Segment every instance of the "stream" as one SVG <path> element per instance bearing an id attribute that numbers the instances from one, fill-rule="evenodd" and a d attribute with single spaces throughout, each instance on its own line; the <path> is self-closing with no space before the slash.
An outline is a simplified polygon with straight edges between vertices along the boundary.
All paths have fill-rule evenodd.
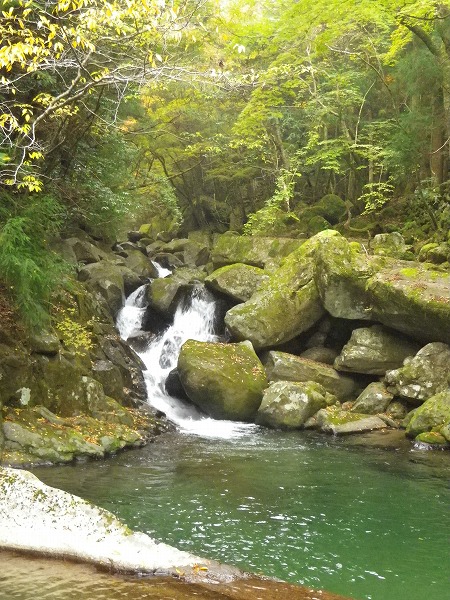
<path id="1" fill-rule="evenodd" d="M 278 432 L 240 423 L 214 421 L 201 415 L 195 408 L 168 396 L 164 388 L 165 377 L 175 365 L 180 346 L 187 339 L 214 340 L 214 302 L 200 291 L 195 291 L 190 303 L 179 307 L 172 326 L 157 338 L 140 355 L 147 367 L 145 377 L 150 404 L 163 411 L 180 427 L 178 432 L 163 435 L 143 449 L 127 451 L 102 462 L 89 462 L 57 467 L 31 469 L 45 483 L 69 491 L 108 509 L 132 527 L 179 548 L 247 570 L 318 589 L 324 589 L 360 600 L 411 600 L 443 598 L 448 594 L 448 539 L 450 528 L 448 476 L 450 464 L 450 453 L 414 449 L 402 433 L 394 432 L 337 438 L 313 432 Z M 142 288 L 129 298 L 118 320 L 118 329 L 125 340 L 139 330 L 146 307 Z M 48 598 L 43 591 L 33 590 L 33 600 Z"/>

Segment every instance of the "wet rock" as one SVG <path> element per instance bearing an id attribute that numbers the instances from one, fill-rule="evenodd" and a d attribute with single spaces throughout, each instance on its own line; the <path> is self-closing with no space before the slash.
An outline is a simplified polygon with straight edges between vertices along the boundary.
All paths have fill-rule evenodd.
<path id="1" fill-rule="evenodd" d="M 158 272 L 156 267 L 140 250 L 135 249 L 131 250 L 127 250 L 127 257 L 124 258 L 125 266 L 133 272 L 140 278 L 143 280 L 150 278 L 154 278 L 158 277 Z"/>
<path id="2" fill-rule="evenodd" d="M 135 290 L 141 283 L 139 276 L 125 266 L 119 265 L 105 261 L 87 265 L 80 269 L 78 276 L 79 280 L 85 283 L 88 289 L 95 294 L 99 294 L 105 301 L 112 314 L 115 315 L 122 306 L 125 295 L 125 278 L 127 279 L 127 288 L 134 287 Z"/>
<path id="3" fill-rule="evenodd" d="M 182 346 L 177 367 L 181 382 L 190 400 L 210 416 L 217 419 L 226 419 L 246 421 L 253 421 L 262 399 L 263 391 L 267 385 L 266 375 L 263 367 L 250 344 L 228 344 L 204 342 L 189 340 Z"/>
<path id="4" fill-rule="evenodd" d="M 263 362 L 269 381 L 293 381 L 300 382 L 313 381 L 320 384 L 330 393 L 334 395 L 340 400 L 344 400 L 352 397 L 356 389 L 355 382 L 349 377 L 340 375 L 335 369 L 328 365 L 286 353 L 277 351 L 269 351 L 263 358 Z"/>
<path id="5" fill-rule="evenodd" d="M 393 398 L 393 394 L 387 391 L 387 390 L 383 383 L 379 382 L 375 382 L 368 385 L 364 391 L 357 398 L 351 410 L 353 412 L 367 414 L 375 414 L 382 413 L 387 409 Z"/>
<path id="6" fill-rule="evenodd" d="M 376 375 L 384 375 L 387 370 L 394 369 L 401 366 L 406 357 L 415 355 L 420 348 L 419 344 L 409 340 L 397 333 L 375 324 L 373 327 L 354 329 L 350 339 L 334 362 L 334 366 L 337 370 Z"/>
<path id="7" fill-rule="evenodd" d="M 320 409 L 336 402 L 336 398 L 327 392 L 325 388 L 319 384 L 311 381 L 300 383 L 279 381 L 271 383 L 264 393 L 263 398 L 256 417 L 256 423 L 274 428 L 289 429 L 298 429 L 312 416 Z"/>
<path id="8" fill-rule="evenodd" d="M 147 296 L 150 308 L 154 308 L 166 318 L 171 318 L 174 314 L 178 304 L 182 297 L 192 290 L 195 284 L 204 280 L 206 274 L 198 269 L 180 268 L 175 271 L 174 274 L 165 278 L 153 280 L 148 287 L 147 292 Z"/>
<path id="9" fill-rule="evenodd" d="M 416 404 L 420 404 L 435 394 L 448 389 L 450 380 L 450 346 L 439 342 L 425 345 L 414 357 L 405 359 L 403 367 L 386 373 L 385 380 L 389 391 L 398 396 Z"/>
<path id="10" fill-rule="evenodd" d="M 444 428 L 450 424 L 450 388 L 433 396 L 424 402 L 420 407 L 416 409 L 406 428 L 406 434 L 410 437 L 415 437 L 424 432 L 428 432 L 432 430 L 438 431 L 442 428 Z"/>
<path id="11" fill-rule="evenodd" d="M 241 263 L 229 265 L 216 270 L 205 279 L 205 283 L 209 288 L 224 294 L 228 296 L 237 302 L 244 302 L 250 299 L 253 294 L 257 291 L 261 284 L 269 279 L 269 275 L 264 270 Z"/>
<path id="12" fill-rule="evenodd" d="M 165 252 L 157 252 L 156 254 L 150 255 L 153 261 L 154 261 L 161 266 L 167 269 L 177 269 L 183 267 L 184 265 L 183 261 L 174 254 Z"/>
<path id="13" fill-rule="evenodd" d="M 342 435 L 359 433 L 386 428 L 385 422 L 377 416 L 368 416 L 364 414 L 352 413 L 342 410 L 337 407 L 332 406 L 325 409 L 321 409 L 315 417 L 317 425 L 324 433 L 331 433 L 335 435 Z"/>
<path id="14" fill-rule="evenodd" d="M 188 397 L 181 382 L 179 374 L 177 369 L 173 369 L 167 377 L 165 384 L 165 390 L 170 396 L 181 399 L 186 400 L 188 399 Z"/>

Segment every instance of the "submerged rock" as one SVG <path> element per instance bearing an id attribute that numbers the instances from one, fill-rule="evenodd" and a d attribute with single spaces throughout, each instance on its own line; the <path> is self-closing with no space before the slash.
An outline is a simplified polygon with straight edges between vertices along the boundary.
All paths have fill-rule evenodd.
<path id="1" fill-rule="evenodd" d="M 267 385 L 266 375 L 263 367 L 250 344 L 225 344 L 188 340 L 181 348 L 177 368 L 181 382 L 190 400 L 210 416 L 217 419 L 227 419 L 245 421 L 253 421 L 262 399 L 263 391 Z"/>
<path id="2" fill-rule="evenodd" d="M 281 381 L 271 383 L 264 393 L 263 399 L 256 417 L 256 423 L 274 428 L 291 429 L 298 429 L 312 416 L 320 409 L 336 402 L 336 398 L 327 392 L 325 388 L 319 384 L 311 381 L 301 383 Z"/>
<path id="3" fill-rule="evenodd" d="M 376 375 L 384 375 L 387 370 L 394 369 L 401 366 L 406 357 L 415 355 L 419 348 L 419 344 L 405 338 L 401 335 L 378 325 L 374 325 L 371 327 L 354 329 L 350 339 L 334 362 L 334 366 L 337 370 Z"/>
<path id="4" fill-rule="evenodd" d="M 448 389 L 450 382 L 450 346 L 439 342 L 427 344 L 414 356 L 405 360 L 403 367 L 387 372 L 385 378 L 388 389 L 395 395 L 415 403 L 420 404 L 435 394 Z"/>
<path id="5" fill-rule="evenodd" d="M 351 398 L 355 390 L 355 382 L 349 377 L 341 375 L 333 368 L 328 365 L 287 353 L 278 351 L 269 351 L 263 359 L 263 363 L 270 381 L 278 381 L 283 380 L 300 382 L 313 381 L 320 384 L 330 393 L 334 395 L 340 400 L 345 400 Z"/>

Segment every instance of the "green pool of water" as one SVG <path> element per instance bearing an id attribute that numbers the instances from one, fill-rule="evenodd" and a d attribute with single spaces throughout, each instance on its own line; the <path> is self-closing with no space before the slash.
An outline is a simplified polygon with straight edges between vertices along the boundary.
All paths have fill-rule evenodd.
<path id="1" fill-rule="evenodd" d="M 378 448 L 378 436 L 370 446 L 360 446 L 357 438 L 339 439 L 300 432 L 291 434 L 263 431 L 232 440 L 214 440 L 176 434 L 163 436 L 143 450 L 127 452 L 109 460 L 48 469 L 34 469 L 35 474 L 45 482 L 81 496 L 112 511 L 134 529 L 144 531 L 160 540 L 200 555 L 296 583 L 366 600 L 406 600 L 444 598 L 448 595 L 448 542 L 450 530 L 449 491 L 447 484 L 450 462 L 450 453 L 412 450 L 409 443 L 393 442 L 389 450 Z"/>

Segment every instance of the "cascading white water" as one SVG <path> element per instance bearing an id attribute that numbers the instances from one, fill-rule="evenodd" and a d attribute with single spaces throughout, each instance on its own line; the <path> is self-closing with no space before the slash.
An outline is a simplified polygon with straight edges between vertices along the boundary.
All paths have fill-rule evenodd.
<path id="1" fill-rule="evenodd" d="M 170 275 L 171 275 L 172 271 L 169 269 L 165 268 L 158 263 L 154 261 L 150 262 L 156 267 L 158 275 L 158 278 L 164 278 Z"/>
<path id="2" fill-rule="evenodd" d="M 138 353 L 145 365 L 144 377 L 146 382 L 148 401 L 153 407 L 165 413 L 169 420 L 177 424 L 181 430 L 206 437 L 236 437 L 248 432 L 254 426 L 247 424 L 229 421 L 219 421 L 206 417 L 194 406 L 167 394 L 165 384 L 168 375 L 177 365 L 178 356 L 182 345 L 189 339 L 200 341 L 216 341 L 217 337 L 214 332 L 215 304 L 210 294 L 202 288 L 195 288 L 189 302 L 178 305 L 172 325 L 150 342 L 146 349 Z M 117 319 L 117 327 L 121 336 L 125 340 L 139 332 L 146 308 L 145 299 L 145 286 L 141 287 L 128 298 Z"/>
<path id="3" fill-rule="evenodd" d="M 126 341 L 126 340 L 140 332 L 147 305 L 145 291 L 146 293 L 147 283 L 136 290 L 126 299 L 124 307 L 119 312 L 116 322 L 116 326 L 122 339 Z"/>

